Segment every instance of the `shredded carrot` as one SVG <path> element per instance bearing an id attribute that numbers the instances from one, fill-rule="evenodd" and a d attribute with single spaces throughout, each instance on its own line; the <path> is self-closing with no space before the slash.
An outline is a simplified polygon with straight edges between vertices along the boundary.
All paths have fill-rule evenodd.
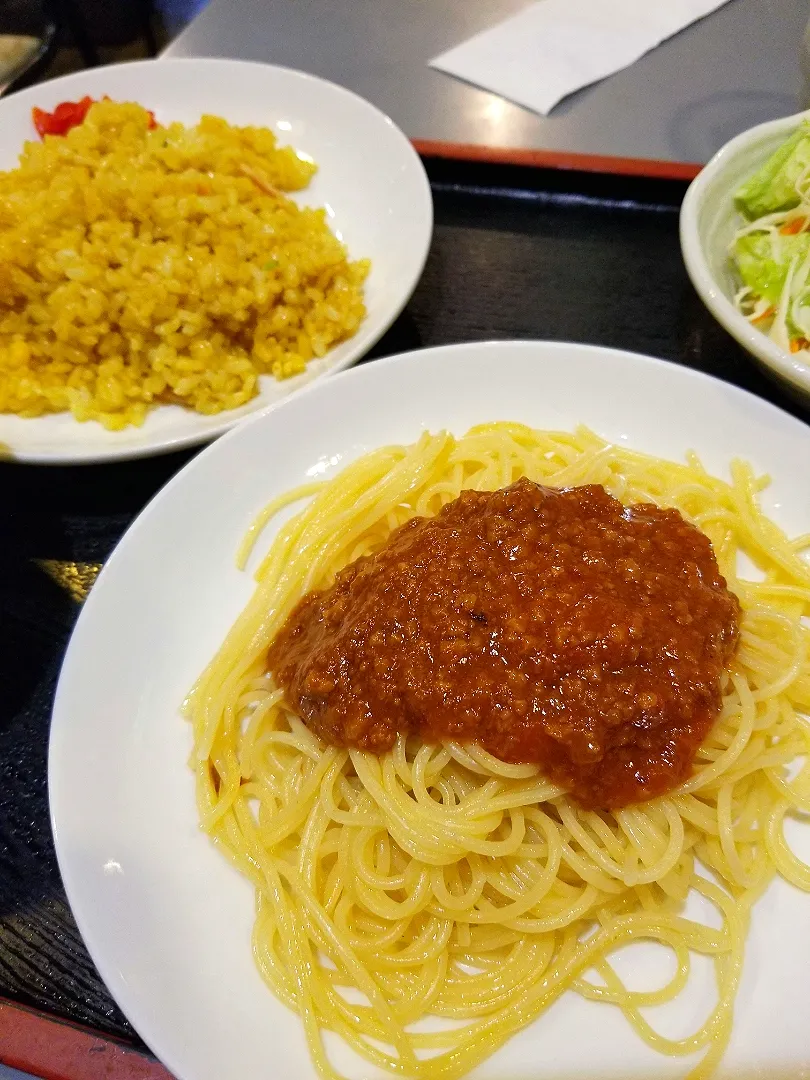
<path id="1" fill-rule="evenodd" d="M 780 234 L 785 235 L 793 235 L 797 234 L 803 230 L 808 222 L 806 216 L 797 216 L 786 222 L 780 229 Z"/>
<path id="2" fill-rule="evenodd" d="M 794 353 L 805 350 L 810 346 L 810 342 L 807 338 L 800 337 L 790 341 L 790 349 L 791 353 Z"/>
<path id="3" fill-rule="evenodd" d="M 770 318 L 775 314 L 775 306 L 771 306 L 759 315 L 751 319 L 752 324 L 756 324 L 765 321 Z"/>

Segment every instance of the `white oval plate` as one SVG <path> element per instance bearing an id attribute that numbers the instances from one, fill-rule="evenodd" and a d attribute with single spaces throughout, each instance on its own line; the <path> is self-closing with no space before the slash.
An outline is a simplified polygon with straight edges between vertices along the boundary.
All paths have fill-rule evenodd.
<path id="1" fill-rule="evenodd" d="M 186 765 L 192 737 L 177 708 L 253 591 L 252 577 L 234 567 L 236 547 L 258 510 L 272 497 L 315 476 L 329 477 L 351 459 L 385 443 L 414 441 L 424 428 L 462 433 L 474 422 L 512 419 L 545 428 L 570 429 L 582 421 L 610 440 L 673 459 L 694 447 L 710 469 L 723 476 L 735 454 L 774 476 L 763 500 L 766 510 L 793 535 L 810 530 L 810 495 L 800 463 L 810 460 L 810 428 L 758 398 L 694 371 L 628 353 L 572 344 L 517 342 L 443 347 L 381 360 L 316 385 L 235 430 L 190 462 L 150 504 L 126 534 L 90 593 L 70 644 L 56 694 L 50 747 L 49 792 L 57 855 L 70 902 L 89 951 L 110 990 L 139 1033 L 180 1080 L 277 1077 L 314 1080 L 300 1021 L 276 1001 L 255 970 L 251 950 L 253 891 L 198 829 L 192 776 Z M 805 1014 L 810 985 L 810 898 L 778 882 L 755 908 L 727 1069 L 746 1079 L 806 1076 L 810 1036 Z M 638 1080 L 685 1075 L 687 1063 L 659 1057 L 632 1034 L 617 1010 L 569 994 L 474 1072 L 477 1080 Z M 704 981 L 667 1014 L 666 1028 L 684 1032 L 711 1000 Z M 383 1076 L 330 1038 L 335 1061 L 352 1080 Z M 642 978 L 649 959 L 642 946 L 633 946 Z"/>
<path id="2" fill-rule="evenodd" d="M 195 124 L 203 113 L 214 113 L 235 124 L 271 127 L 281 143 L 313 157 L 319 168 L 309 187 L 293 196 L 300 205 L 326 206 L 331 228 L 346 242 L 351 258 L 369 257 L 373 265 L 365 286 L 367 314 L 356 335 L 330 351 L 324 359 L 312 362 L 302 375 L 280 382 L 269 376 L 262 377 L 259 395 L 242 408 L 206 417 L 179 406 L 161 406 L 151 412 L 142 427 L 111 433 L 95 422 L 78 423 L 68 412 L 30 420 L 0 413 L 0 446 L 2 454 L 21 461 L 47 463 L 99 462 L 166 452 L 207 441 L 223 433 L 251 413 L 276 403 L 315 378 L 347 367 L 369 350 L 401 312 L 421 275 L 432 235 L 432 196 L 422 163 L 403 133 L 381 111 L 348 90 L 305 73 L 269 65 L 220 59 L 163 59 L 90 69 L 36 86 L 0 101 L 0 169 L 14 168 L 24 141 L 37 138 L 30 118 L 33 105 L 51 109 L 60 101 L 107 94 L 113 99 L 135 101 L 153 110 L 159 121 Z"/>

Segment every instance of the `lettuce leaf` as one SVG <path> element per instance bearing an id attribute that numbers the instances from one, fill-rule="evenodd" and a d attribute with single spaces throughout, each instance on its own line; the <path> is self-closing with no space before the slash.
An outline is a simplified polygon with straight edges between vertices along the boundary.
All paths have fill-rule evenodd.
<path id="1" fill-rule="evenodd" d="M 810 121 L 805 121 L 771 157 L 735 193 L 736 204 L 749 219 L 754 219 L 766 214 L 795 207 L 800 201 L 795 189 L 795 184 L 801 173 L 810 166 Z"/>
<path id="2" fill-rule="evenodd" d="M 773 305 L 777 304 L 786 279 L 789 267 L 796 254 L 803 258 L 810 249 L 810 233 L 804 232 L 796 235 L 780 236 L 780 257 L 777 262 L 773 257 L 773 251 L 770 236 L 764 233 L 750 233 L 739 238 L 734 245 L 734 253 L 737 266 L 743 282 L 751 288 L 755 294 L 765 298 Z"/>

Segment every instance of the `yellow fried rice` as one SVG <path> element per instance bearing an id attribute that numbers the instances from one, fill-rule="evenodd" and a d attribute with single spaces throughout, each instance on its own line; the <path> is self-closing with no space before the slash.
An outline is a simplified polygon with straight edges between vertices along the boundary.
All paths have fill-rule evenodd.
<path id="1" fill-rule="evenodd" d="M 355 332 L 365 313 L 362 288 L 369 262 L 348 262 L 346 249 L 328 229 L 324 210 L 300 208 L 281 192 L 305 188 L 317 167 L 288 148 L 278 148 L 273 133 L 263 128 L 239 128 L 208 115 L 195 128 L 176 124 L 149 130 L 149 114 L 141 106 L 103 101 L 92 106 L 84 122 L 63 136 L 25 144 L 18 168 L 0 174 L 0 410 L 28 417 L 68 410 L 79 420 L 95 419 L 112 430 L 139 423 L 156 403 L 179 403 L 207 415 L 242 405 L 256 394 L 260 373 L 287 378 Z"/>

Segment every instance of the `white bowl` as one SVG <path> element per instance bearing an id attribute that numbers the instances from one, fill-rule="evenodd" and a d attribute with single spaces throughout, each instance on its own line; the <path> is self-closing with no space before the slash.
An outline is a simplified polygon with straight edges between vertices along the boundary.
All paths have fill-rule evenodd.
<path id="1" fill-rule="evenodd" d="M 345 368 L 366 353 L 399 315 L 421 275 L 432 236 L 432 197 L 425 170 L 406 136 L 376 107 L 340 86 L 301 72 L 270 65 L 222 59 L 161 59 L 93 68 L 38 85 L 0 100 L 0 169 L 13 168 L 25 141 L 36 137 L 31 118 L 32 105 L 52 110 L 59 101 L 110 95 L 114 100 L 135 101 L 154 111 L 159 122 L 197 123 L 203 113 L 214 113 L 237 125 L 255 124 L 272 128 L 281 141 L 314 158 L 320 168 L 308 187 L 292 196 L 299 204 L 326 207 L 331 229 L 346 242 L 351 258 L 370 257 L 372 266 L 365 285 L 366 316 L 355 335 L 308 365 L 305 373 L 282 381 L 262 375 L 258 395 L 243 407 L 208 417 L 173 404 L 153 408 L 143 425 L 112 433 L 94 421 L 79 423 L 68 412 L 29 419 L 0 413 L 0 455 L 19 461 L 56 464 L 109 461 L 171 451 L 209 441 L 257 410 L 273 406 L 309 382 Z"/>
<path id="2" fill-rule="evenodd" d="M 783 350 L 744 318 L 734 307 L 733 297 L 737 287 L 728 253 L 729 246 L 742 218 L 734 203 L 734 193 L 743 181 L 753 174 L 809 114 L 802 113 L 757 125 L 732 139 L 718 151 L 690 185 L 683 202 L 680 215 L 680 235 L 682 252 L 688 273 L 698 294 L 719 323 L 772 375 L 778 378 L 798 397 L 810 398 L 810 364 Z"/>

